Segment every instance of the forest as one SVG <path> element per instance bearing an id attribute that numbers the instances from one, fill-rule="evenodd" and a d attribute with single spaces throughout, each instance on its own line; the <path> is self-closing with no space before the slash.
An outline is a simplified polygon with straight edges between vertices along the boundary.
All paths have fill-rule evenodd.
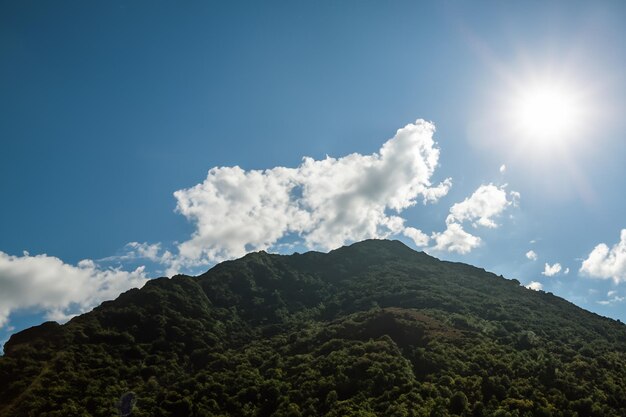
<path id="1" fill-rule="evenodd" d="M 622 323 L 590 313 L 550 293 L 525 289 L 520 283 L 466 264 L 441 261 L 396 241 L 368 240 L 325 253 L 311 252 L 286 256 L 257 252 L 237 260 L 222 262 L 198 277 L 180 275 L 151 280 L 141 289 L 133 289 L 62 325 L 51 321 L 15 334 L 6 344 L 0 362 L 0 416 L 114 416 L 277 417 L 410 416 L 587 417 L 626 416 L 626 328 Z M 122 410 L 120 398 L 133 398 L 130 411 Z"/>

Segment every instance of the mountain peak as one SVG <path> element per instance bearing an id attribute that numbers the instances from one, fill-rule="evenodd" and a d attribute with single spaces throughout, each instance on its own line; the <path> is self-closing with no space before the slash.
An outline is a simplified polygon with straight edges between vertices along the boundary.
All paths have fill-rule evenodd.
<path id="1" fill-rule="evenodd" d="M 417 252 L 410 248 L 402 242 L 398 240 L 376 239 L 369 239 L 357 242 L 356 242 L 331 251 L 330 253 L 343 250 L 350 251 L 375 251 L 379 252 L 384 251 L 395 253 L 400 253 L 404 254 L 413 253 Z"/>

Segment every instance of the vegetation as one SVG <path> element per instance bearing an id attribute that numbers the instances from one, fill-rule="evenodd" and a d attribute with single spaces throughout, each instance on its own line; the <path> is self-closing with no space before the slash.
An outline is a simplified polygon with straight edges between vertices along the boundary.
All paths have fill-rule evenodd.
<path id="1" fill-rule="evenodd" d="M 5 356 L 0 358 L 0 416 L 111 416 L 120 414 L 120 401 L 135 404 L 131 416 L 254 416 L 259 417 L 342 416 L 626 416 L 626 328 L 621 323 L 589 313 L 552 294 L 527 290 L 514 280 L 507 280 L 466 264 L 443 262 L 393 241 L 366 241 L 325 254 L 313 252 L 285 256 L 254 253 L 236 261 L 224 262 L 199 277 L 178 276 L 153 280 L 140 290 L 131 290 L 62 326 L 49 322 L 14 335 L 5 346 Z"/>

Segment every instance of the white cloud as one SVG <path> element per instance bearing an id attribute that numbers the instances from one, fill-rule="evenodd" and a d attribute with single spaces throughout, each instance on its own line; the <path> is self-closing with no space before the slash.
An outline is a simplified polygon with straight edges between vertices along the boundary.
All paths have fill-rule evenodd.
<path id="1" fill-rule="evenodd" d="M 563 273 L 566 275 L 569 274 L 570 270 L 569 268 L 566 268 Z"/>
<path id="2" fill-rule="evenodd" d="M 433 233 L 432 238 L 435 240 L 436 244 L 433 248 L 434 250 L 443 251 L 456 252 L 461 254 L 465 254 L 469 252 L 473 249 L 481 245 L 481 239 L 478 237 L 464 231 L 461 225 L 457 223 L 450 223 L 444 232 L 438 233 Z"/>
<path id="3" fill-rule="evenodd" d="M 6 324 L 9 316 L 15 309 L 36 308 L 45 311 L 48 319 L 64 321 L 74 314 L 89 310 L 105 300 L 115 298 L 122 292 L 134 287 L 141 287 L 147 280 L 142 266 L 131 272 L 115 269 L 100 269 L 92 260 L 82 260 L 75 266 L 64 263 L 58 258 L 46 255 L 31 256 L 27 254 L 23 256 L 12 256 L 0 251 L 0 323 L 0 327 Z"/>
<path id="4" fill-rule="evenodd" d="M 125 247 L 125 254 L 117 258 L 122 260 L 135 259 L 144 259 L 163 264 L 167 264 L 173 259 L 173 254 L 167 250 L 163 250 L 160 243 L 150 244 L 145 242 L 141 243 L 137 242 L 129 242 Z"/>
<path id="5" fill-rule="evenodd" d="M 494 228 L 498 227 L 493 218 L 498 216 L 508 207 L 515 204 L 516 199 L 519 198 L 519 193 L 511 192 L 512 199 L 508 200 L 505 186 L 498 187 L 492 184 L 479 186 L 470 197 L 459 203 L 455 203 L 450 209 L 450 213 L 446 219 L 446 230 L 440 233 L 432 233 L 432 239 L 436 241 L 433 250 L 454 252 L 465 254 L 482 244 L 481 239 L 463 230 L 462 222 L 469 221 L 475 228 L 479 226 Z"/>
<path id="6" fill-rule="evenodd" d="M 423 203 L 425 204 L 430 202 L 434 203 L 438 201 L 439 199 L 447 194 L 452 185 L 452 181 L 451 178 L 447 178 L 436 186 L 425 189 L 421 194 L 423 195 Z"/>
<path id="7" fill-rule="evenodd" d="M 617 291 L 613 290 L 607 292 L 607 297 L 612 297 L 617 294 Z"/>
<path id="8" fill-rule="evenodd" d="M 506 165 L 504 164 L 502 164 L 499 169 L 500 174 L 501 173 L 505 173 L 506 169 Z"/>
<path id="9" fill-rule="evenodd" d="M 532 250 L 529 250 L 525 255 L 527 259 L 534 261 L 538 259 L 538 256 L 536 252 Z"/>
<path id="10" fill-rule="evenodd" d="M 526 288 L 536 291 L 542 290 L 543 289 L 543 285 L 539 282 L 535 281 L 531 281 L 530 283 L 526 285 Z"/>
<path id="11" fill-rule="evenodd" d="M 579 272 L 593 278 L 612 279 L 616 284 L 626 280 L 626 229 L 622 229 L 620 235 L 620 241 L 611 248 L 603 243 L 597 245 L 583 262 Z"/>
<path id="12" fill-rule="evenodd" d="M 176 191 L 177 210 L 197 227 L 191 238 L 178 246 L 179 254 L 170 262 L 173 270 L 183 267 L 202 265 L 242 255 L 250 251 L 273 248 L 285 236 L 297 236 L 307 248 L 332 249 L 349 242 L 370 238 L 383 238 L 402 233 L 423 240 L 412 228 L 407 230 L 404 225 L 405 219 L 398 215 L 421 199 L 425 202 L 432 202 L 446 195 L 451 185 L 450 178 L 435 186 L 431 185 L 431 178 L 438 163 L 439 151 L 433 139 L 434 125 L 421 119 L 400 129 L 377 153 L 369 155 L 353 154 L 344 157 L 319 160 L 304 158 L 302 164 L 295 168 L 277 167 L 265 170 L 245 170 L 238 167 L 214 167 L 203 182 L 191 188 Z"/>
<path id="13" fill-rule="evenodd" d="M 507 194 L 503 186 L 499 187 L 492 184 L 482 185 L 469 197 L 462 202 L 454 204 L 450 209 L 450 213 L 446 220 L 446 224 L 457 223 L 461 223 L 464 221 L 470 221 L 474 227 L 481 226 L 492 228 L 498 227 L 493 218 L 499 216 L 512 202 L 507 199 Z"/>
<path id="14" fill-rule="evenodd" d="M 413 240 L 416 246 L 420 247 L 428 245 L 430 239 L 429 236 L 424 233 L 420 230 L 412 227 L 407 227 L 403 229 L 403 234 Z"/>
<path id="15" fill-rule="evenodd" d="M 559 262 L 552 265 L 547 264 L 546 262 L 544 266 L 544 270 L 541 274 L 549 277 L 553 276 L 557 274 L 561 271 L 562 267 Z"/>
<path id="16" fill-rule="evenodd" d="M 109 262 L 114 261 L 114 262 L 134 260 L 149 260 L 156 263 L 167 264 L 173 258 L 173 254 L 167 250 L 162 250 L 161 243 L 149 244 L 150 243 L 129 242 L 124 246 L 122 254 L 107 257 L 97 260 L 100 262 Z"/>
<path id="17" fill-rule="evenodd" d="M 152 244 L 135 242 L 131 242 L 126 245 L 126 247 L 128 250 L 127 255 L 137 258 L 143 258 L 148 259 L 155 262 L 163 262 L 172 256 L 169 251 L 162 252 L 160 243 Z"/>

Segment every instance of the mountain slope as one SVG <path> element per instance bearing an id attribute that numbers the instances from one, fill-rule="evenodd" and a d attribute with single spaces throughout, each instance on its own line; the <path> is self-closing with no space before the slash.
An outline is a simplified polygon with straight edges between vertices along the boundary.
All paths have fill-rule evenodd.
<path id="1" fill-rule="evenodd" d="M 444 416 L 448 415 L 503 416 L 626 416 L 626 329 L 621 323 L 595 315 L 549 293 L 529 291 L 517 283 L 465 264 L 444 262 L 412 250 L 399 242 L 369 240 L 325 254 L 314 252 L 284 256 L 260 252 L 218 265 L 199 277 L 178 276 L 153 280 L 140 290 L 131 290 L 62 326 L 50 322 L 14 335 L 5 345 L 5 356 L 0 359 L 0 416 L 26 415 L 47 416 L 112 416 L 122 395 L 131 391 L 138 397 L 132 416 Z"/>

